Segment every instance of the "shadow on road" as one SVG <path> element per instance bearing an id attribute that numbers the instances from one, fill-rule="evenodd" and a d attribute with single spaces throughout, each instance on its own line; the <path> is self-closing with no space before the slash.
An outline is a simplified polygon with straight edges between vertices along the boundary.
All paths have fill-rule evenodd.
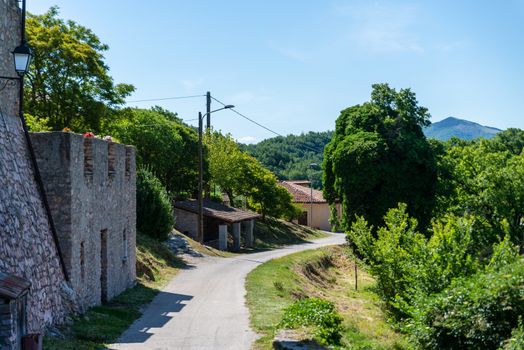
<path id="1" fill-rule="evenodd" d="M 174 313 L 180 313 L 186 304 L 183 303 L 193 299 L 193 296 L 166 292 L 160 292 L 154 300 L 148 307 L 148 312 L 139 319 L 125 332 L 119 341 L 119 344 L 139 343 L 143 343 L 149 339 L 153 334 L 148 332 L 154 328 L 161 328 L 172 319 Z"/>

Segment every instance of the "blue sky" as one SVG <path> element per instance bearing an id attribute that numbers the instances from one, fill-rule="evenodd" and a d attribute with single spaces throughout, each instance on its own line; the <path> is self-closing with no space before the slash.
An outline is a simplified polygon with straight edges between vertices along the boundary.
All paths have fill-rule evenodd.
<path id="1" fill-rule="evenodd" d="M 368 100 L 372 83 L 385 82 L 396 88 L 411 87 L 416 93 L 420 104 L 429 108 L 433 121 L 453 116 L 500 128 L 515 127 L 524 128 L 524 0 L 400 1 L 260 0 L 256 1 L 224 0 L 160 0 L 155 2 L 131 0 L 45 0 L 29 1 L 27 6 L 30 12 L 41 13 L 58 4 L 63 18 L 74 20 L 92 29 L 111 48 L 105 55 L 115 81 L 134 84 L 137 90 L 130 100 L 202 94 L 209 90 L 218 99 L 237 106 L 237 110 L 282 134 L 332 130 L 341 109 Z M 251 142 L 275 136 L 228 111 L 213 114 L 213 126 L 242 141 Z M 184 119 L 193 119 L 206 108 L 204 97 L 192 99 L 130 104 L 141 108 L 156 104 L 177 112 Z"/>

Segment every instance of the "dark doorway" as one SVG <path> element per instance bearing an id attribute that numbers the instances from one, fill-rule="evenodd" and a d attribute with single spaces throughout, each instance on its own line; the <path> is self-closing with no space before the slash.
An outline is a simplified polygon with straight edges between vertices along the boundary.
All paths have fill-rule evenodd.
<path id="1" fill-rule="evenodd" d="M 101 301 L 104 303 L 108 301 L 108 260 L 107 237 L 108 233 L 107 229 L 101 230 L 101 274 L 100 278 L 101 282 Z"/>
<path id="2" fill-rule="evenodd" d="M 301 215 L 299 216 L 298 220 L 298 224 L 307 226 L 308 222 L 308 218 L 307 220 L 308 215 L 307 211 L 303 211 Z"/>

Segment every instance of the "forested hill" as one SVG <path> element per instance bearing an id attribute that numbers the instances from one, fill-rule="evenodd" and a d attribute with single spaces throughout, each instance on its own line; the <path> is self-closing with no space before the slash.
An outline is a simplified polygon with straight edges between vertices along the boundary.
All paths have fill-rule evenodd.
<path id="1" fill-rule="evenodd" d="M 432 124 L 425 129 L 424 132 L 428 138 L 435 138 L 444 141 L 454 137 L 466 140 L 482 137 L 488 139 L 493 137 L 502 130 L 495 128 L 481 125 L 477 123 L 452 117 L 448 117 L 448 118 Z"/>
<path id="2" fill-rule="evenodd" d="M 277 175 L 281 179 L 297 180 L 300 179 L 308 179 L 311 175 L 313 178 L 313 183 L 316 188 L 321 188 L 321 169 L 314 171 L 309 170 L 309 164 L 313 163 L 322 164 L 324 147 L 331 139 L 333 135 L 332 131 L 324 132 L 311 132 L 299 135 L 289 135 L 285 137 L 277 137 L 264 140 L 257 144 L 247 145 L 242 145 L 243 149 L 256 158 L 265 166 Z"/>

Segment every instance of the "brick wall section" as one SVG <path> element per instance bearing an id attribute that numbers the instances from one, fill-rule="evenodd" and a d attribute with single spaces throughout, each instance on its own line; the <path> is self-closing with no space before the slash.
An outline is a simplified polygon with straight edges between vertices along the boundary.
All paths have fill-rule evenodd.
<path id="1" fill-rule="evenodd" d="M 136 276 L 135 264 L 136 220 L 136 177 L 135 148 L 71 133 L 53 132 L 51 133 L 33 133 L 31 136 L 58 233 L 61 247 L 72 286 L 79 298 L 81 308 L 84 309 L 110 299 L 134 284 Z"/>
<path id="2" fill-rule="evenodd" d="M 174 208 L 175 228 L 181 232 L 190 236 L 194 239 L 197 239 L 197 231 L 198 215 L 194 213 L 176 208 Z"/>
<path id="3" fill-rule="evenodd" d="M 35 181 L 19 117 L 17 116 L 18 104 L 17 96 L 18 84 L 0 91 L 0 243 L 0 270 L 28 279 L 32 284 L 28 297 L 28 332 L 41 332 L 46 325 L 65 321 L 65 304 L 62 297 L 61 287 L 64 280 L 61 270 L 47 219 Z M 13 66 L 13 58 L 11 52 L 20 42 L 20 12 L 16 0 L 0 0 L 0 76 L 16 76 Z M 0 80 L 0 87 L 4 85 Z"/>

